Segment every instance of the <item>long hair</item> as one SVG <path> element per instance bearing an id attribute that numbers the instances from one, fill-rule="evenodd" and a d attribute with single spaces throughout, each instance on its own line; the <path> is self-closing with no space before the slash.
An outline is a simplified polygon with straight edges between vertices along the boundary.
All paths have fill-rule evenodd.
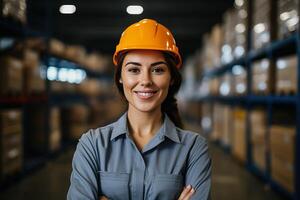
<path id="1" fill-rule="evenodd" d="M 179 114 L 177 103 L 177 99 L 175 97 L 176 94 L 180 88 L 182 80 L 182 77 L 179 71 L 176 66 L 176 63 L 172 55 L 171 55 L 167 53 L 163 53 L 165 59 L 169 68 L 171 75 L 172 84 L 169 87 L 168 93 L 167 96 L 163 102 L 161 106 L 161 111 L 167 114 L 170 119 L 175 125 L 176 126 L 180 128 L 183 128 L 183 124 L 181 118 Z M 115 71 L 114 80 L 118 90 L 122 98 L 126 99 L 124 93 L 123 86 L 119 81 L 121 77 L 122 65 L 126 53 L 122 53 L 124 54 L 120 55 L 118 64 Z"/>

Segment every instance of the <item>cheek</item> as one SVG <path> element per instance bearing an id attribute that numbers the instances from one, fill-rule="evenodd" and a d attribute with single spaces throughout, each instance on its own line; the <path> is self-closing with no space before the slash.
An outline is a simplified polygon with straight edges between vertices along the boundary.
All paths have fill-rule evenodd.
<path id="1" fill-rule="evenodd" d="M 170 78 L 166 77 L 160 79 L 156 82 L 158 87 L 165 90 L 169 90 L 168 89 L 170 85 Z"/>
<path id="2" fill-rule="evenodd" d="M 135 80 L 131 78 L 126 78 L 124 82 L 123 80 L 123 84 L 125 88 L 129 89 L 133 88 L 136 84 L 136 80 Z"/>

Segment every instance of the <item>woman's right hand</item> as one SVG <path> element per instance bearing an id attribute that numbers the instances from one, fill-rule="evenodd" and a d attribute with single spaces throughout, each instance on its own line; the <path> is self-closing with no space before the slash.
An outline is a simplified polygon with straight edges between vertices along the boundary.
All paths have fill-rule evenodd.
<path id="1" fill-rule="evenodd" d="M 101 200 L 110 200 L 104 196 L 102 196 L 98 199 Z"/>
<path id="2" fill-rule="evenodd" d="M 189 200 L 194 193 L 196 191 L 190 186 L 192 185 L 188 185 L 188 186 L 184 188 L 178 200 Z"/>

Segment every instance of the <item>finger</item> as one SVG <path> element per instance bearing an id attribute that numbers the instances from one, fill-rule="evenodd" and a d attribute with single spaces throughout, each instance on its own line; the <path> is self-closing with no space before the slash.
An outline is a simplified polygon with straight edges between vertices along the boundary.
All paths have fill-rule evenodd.
<path id="1" fill-rule="evenodd" d="M 101 196 L 99 200 L 108 200 L 105 196 Z"/>
<path id="2" fill-rule="evenodd" d="M 192 188 L 191 185 L 187 185 L 189 186 L 185 187 L 180 196 L 178 200 L 183 200 L 188 193 L 189 193 Z"/>
<path id="3" fill-rule="evenodd" d="M 192 188 L 189 192 L 184 198 L 183 200 L 189 200 L 191 197 L 195 192 L 196 191 Z"/>

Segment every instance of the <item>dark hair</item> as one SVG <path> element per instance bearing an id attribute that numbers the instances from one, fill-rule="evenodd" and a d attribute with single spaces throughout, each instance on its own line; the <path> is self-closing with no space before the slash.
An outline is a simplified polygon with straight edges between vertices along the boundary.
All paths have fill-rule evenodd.
<path id="1" fill-rule="evenodd" d="M 170 70 L 172 83 L 169 87 L 168 93 L 166 98 L 163 102 L 161 106 L 161 111 L 166 113 L 171 120 L 175 125 L 176 126 L 180 128 L 183 128 L 183 124 L 180 116 L 179 113 L 177 105 L 177 100 L 175 97 L 175 95 L 178 91 L 181 85 L 182 79 L 182 77 L 178 69 L 177 69 L 175 60 L 173 56 L 167 53 L 163 53 L 164 56 Z M 121 77 L 122 65 L 126 53 L 124 53 L 120 55 L 118 64 L 116 68 L 115 73 L 114 80 L 118 90 L 122 97 L 122 98 L 126 99 L 124 94 L 123 87 L 123 86 L 119 81 Z"/>

